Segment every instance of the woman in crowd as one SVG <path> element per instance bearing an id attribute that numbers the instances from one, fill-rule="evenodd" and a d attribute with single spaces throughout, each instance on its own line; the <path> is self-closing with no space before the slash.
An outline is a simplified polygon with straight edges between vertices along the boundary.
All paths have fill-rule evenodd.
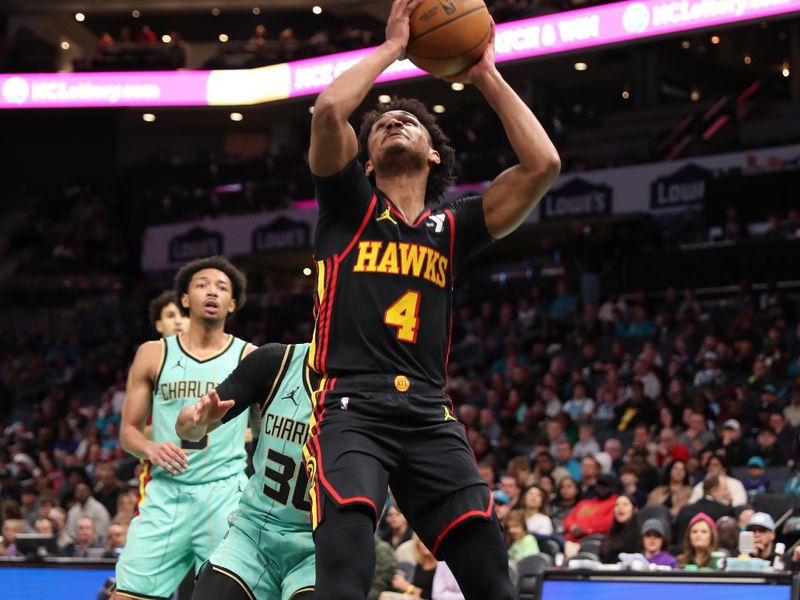
<path id="1" fill-rule="evenodd" d="M 540 486 L 531 486 L 523 496 L 522 507 L 527 531 L 534 534 L 547 535 L 553 535 L 553 524 L 548 515 L 548 506 L 546 493 Z"/>
<path id="2" fill-rule="evenodd" d="M 392 577 L 392 585 L 397 592 L 416 598 L 431 599 L 432 595 L 434 575 L 438 564 L 436 559 L 422 542 L 417 535 L 413 534 L 414 551 L 413 553 L 415 561 L 411 575 L 408 580 L 405 575 L 398 572 Z"/>
<path id="3" fill-rule="evenodd" d="M 670 514 L 673 520 L 676 518 L 681 508 L 687 504 L 692 493 L 692 489 L 689 485 L 689 476 L 687 467 L 685 462 L 681 460 L 675 460 L 665 469 L 664 484 L 653 489 L 648 498 L 647 505 L 662 505 L 669 509 Z"/>
<path id="4" fill-rule="evenodd" d="M 26 531 L 26 524 L 20 519 L 8 519 L 3 523 L 2 530 L 2 535 L 3 539 L 0 545 L 0 555 L 7 557 L 17 557 L 22 556 L 16 546 L 16 539 L 17 535 Z"/>
<path id="5" fill-rule="evenodd" d="M 709 568 L 711 563 L 711 554 L 718 549 L 718 538 L 716 522 L 707 514 L 700 512 L 692 518 L 683 540 L 683 553 L 678 556 L 679 565 L 682 569 L 692 565 L 696 568 Z"/>
<path id="6" fill-rule="evenodd" d="M 387 529 L 379 535 L 395 549 L 412 537 L 412 532 L 404 515 L 394 506 L 390 506 L 386 513 L 384 521 Z"/>
<path id="7" fill-rule="evenodd" d="M 518 561 L 527 556 L 540 553 L 537 541 L 527 530 L 525 516 L 523 510 L 513 510 L 509 514 L 505 522 L 505 530 L 508 548 L 508 559 L 514 561 Z"/>
<path id="8" fill-rule="evenodd" d="M 641 529 L 642 540 L 641 538 L 642 553 L 648 561 L 652 564 L 667 566 L 675 570 L 678 566 L 678 562 L 676 558 L 665 549 L 667 542 L 667 529 L 663 521 L 656 518 L 646 520 Z"/>
<path id="9" fill-rule="evenodd" d="M 576 482 L 570 477 L 563 477 L 558 483 L 556 493 L 556 497 L 550 507 L 550 515 L 553 525 L 555 535 L 564 535 L 564 530 L 563 524 L 566 517 L 577 504 L 580 491 Z"/>
<path id="10" fill-rule="evenodd" d="M 623 494 L 618 496 L 614 504 L 614 518 L 611 528 L 601 544 L 599 552 L 599 557 L 603 563 L 617 563 L 619 553 L 634 553 L 640 551 L 640 527 L 637 515 L 638 511 L 634 499 L 630 496 Z"/>

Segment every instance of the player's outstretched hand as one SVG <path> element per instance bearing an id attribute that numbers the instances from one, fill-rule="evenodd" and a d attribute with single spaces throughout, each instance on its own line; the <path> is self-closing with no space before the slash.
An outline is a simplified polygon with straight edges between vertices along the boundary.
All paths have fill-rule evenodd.
<path id="1" fill-rule="evenodd" d="M 410 15 L 424 0 L 393 0 L 392 7 L 387 21 L 386 30 L 386 41 L 397 41 L 403 48 L 401 59 L 405 57 L 405 49 L 408 43 L 410 34 Z"/>
<path id="2" fill-rule="evenodd" d="M 235 400 L 221 400 L 215 388 L 202 397 L 198 402 L 193 405 L 194 409 L 191 416 L 191 424 L 194 426 L 203 425 L 207 425 L 215 421 L 221 420 L 224 416 L 235 404 Z"/>
<path id="3" fill-rule="evenodd" d="M 496 70 L 495 57 L 495 35 L 496 29 L 494 21 L 492 21 L 490 38 L 483 55 L 477 63 L 466 69 L 454 75 L 441 78 L 446 81 L 458 83 L 471 84 L 476 84 L 481 77 Z"/>
<path id="4" fill-rule="evenodd" d="M 144 453 L 150 462 L 163 468 L 172 475 L 176 475 L 184 472 L 188 466 L 188 454 L 173 443 L 168 441 L 163 443 L 152 442 L 145 447 Z"/>

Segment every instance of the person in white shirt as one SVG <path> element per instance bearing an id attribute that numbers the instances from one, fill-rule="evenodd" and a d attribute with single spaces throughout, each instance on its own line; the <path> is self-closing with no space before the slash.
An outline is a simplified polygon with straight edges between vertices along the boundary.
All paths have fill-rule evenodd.
<path id="1" fill-rule="evenodd" d="M 748 495 L 742 483 L 728 474 L 728 468 L 723 458 L 713 455 L 708 462 L 705 476 L 712 474 L 717 474 L 726 478 L 729 494 L 722 502 L 734 507 L 748 504 Z M 698 501 L 703 498 L 703 483 L 702 481 L 693 488 L 689 501 L 690 504 Z"/>
<path id="2" fill-rule="evenodd" d="M 553 524 L 548 515 L 548 509 L 546 495 L 543 489 L 537 486 L 532 486 L 525 493 L 522 500 L 522 508 L 525 518 L 526 527 L 529 533 L 544 535 L 553 535 Z"/>
<path id="3" fill-rule="evenodd" d="M 445 562 L 439 562 L 434 575 L 431 600 L 465 600 L 464 596 L 461 591 L 455 578 Z"/>

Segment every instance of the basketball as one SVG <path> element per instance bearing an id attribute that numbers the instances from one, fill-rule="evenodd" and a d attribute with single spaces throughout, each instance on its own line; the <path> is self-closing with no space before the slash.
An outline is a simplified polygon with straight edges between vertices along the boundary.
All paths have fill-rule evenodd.
<path id="1" fill-rule="evenodd" d="M 475 64 L 482 56 L 490 39 L 492 21 L 484 0 L 426 0 L 410 15 L 410 35 L 406 53 L 409 60 L 418 67 L 436 76 L 443 77 L 452 76 Z"/>

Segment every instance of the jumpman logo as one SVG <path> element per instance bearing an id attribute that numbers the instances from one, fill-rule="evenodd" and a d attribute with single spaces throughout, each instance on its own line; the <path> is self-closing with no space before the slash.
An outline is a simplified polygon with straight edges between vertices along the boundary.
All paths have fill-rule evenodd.
<path id="1" fill-rule="evenodd" d="M 288 399 L 292 401 L 295 405 L 299 405 L 299 400 L 295 400 L 295 395 L 299 388 L 299 386 L 296 386 L 296 387 L 282 397 L 282 399 Z"/>
<path id="2" fill-rule="evenodd" d="M 182 364 L 183 359 L 182 357 L 178 359 L 178 360 L 173 366 L 172 368 L 185 368 L 185 366 L 186 365 Z"/>
<path id="3" fill-rule="evenodd" d="M 397 225 L 397 222 L 391 215 L 390 209 L 387 207 L 385 211 L 376 218 L 376 222 L 387 220 L 396 225 Z"/>
<path id="4" fill-rule="evenodd" d="M 443 421 L 457 421 L 457 420 L 453 415 L 450 410 L 447 406 L 444 405 L 442 406 L 444 413 Z"/>

